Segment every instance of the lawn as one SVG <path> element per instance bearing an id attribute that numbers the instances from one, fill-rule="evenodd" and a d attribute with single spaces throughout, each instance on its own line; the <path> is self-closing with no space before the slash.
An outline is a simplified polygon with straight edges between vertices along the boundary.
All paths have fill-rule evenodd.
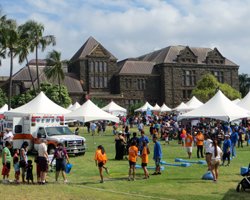
<path id="1" fill-rule="evenodd" d="M 86 137 L 88 149 L 84 156 L 70 157 L 70 161 L 73 165 L 72 171 L 68 176 L 69 184 L 64 184 L 60 176 L 60 183 L 54 183 L 54 172 L 49 172 L 47 179 L 49 183 L 43 186 L 39 185 L 28 185 L 0 184 L 0 193 L 1 199 L 70 199 L 74 200 L 81 199 L 134 199 L 138 200 L 145 199 L 200 199 L 204 200 L 209 199 L 226 199 L 224 200 L 246 199 L 250 199 L 250 192 L 238 193 L 235 190 L 237 183 L 243 178 L 239 175 L 241 166 L 247 166 L 250 161 L 250 147 L 237 148 L 237 157 L 234 159 L 229 167 L 220 167 L 219 183 L 214 183 L 210 181 L 201 180 L 202 175 L 206 172 L 206 165 L 193 164 L 191 167 L 178 167 L 168 166 L 162 171 L 162 175 L 152 176 L 147 180 L 143 180 L 143 171 L 137 168 L 136 175 L 136 181 L 127 181 L 128 173 L 128 160 L 118 161 L 114 160 L 115 154 L 115 150 L 114 137 L 111 133 L 110 127 L 105 135 L 92 137 L 86 131 L 81 128 L 80 134 Z M 98 170 L 93 159 L 95 150 L 100 143 L 105 147 L 109 160 L 107 164 L 110 170 L 110 175 L 105 175 L 105 184 L 100 184 Z M 163 152 L 163 160 L 169 162 L 174 163 L 174 158 L 187 158 L 185 150 L 175 141 L 171 141 L 170 145 L 166 145 L 161 141 Z M 152 159 L 153 145 L 151 141 L 150 146 L 151 150 L 149 166 L 155 166 Z M 196 148 L 193 149 L 193 160 L 196 160 Z M 14 179 L 14 173 L 12 170 L 10 179 Z M 140 158 L 137 163 L 140 164 Z"/>

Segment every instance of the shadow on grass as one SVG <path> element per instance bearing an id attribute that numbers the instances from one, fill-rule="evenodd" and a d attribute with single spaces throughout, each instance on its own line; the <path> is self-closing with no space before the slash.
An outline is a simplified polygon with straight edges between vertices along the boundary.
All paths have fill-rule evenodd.
<path id="1" fill-rule="evenodd" d="M 244 191 L 238 192 L 236 191 L 236 187 L 235 189 L 231 189 L 227 191 L 222 199 L 223 200 L 233 200 L 237 199 L 244 200 L 249 200 L 250 198 L 250 190 L 246 190 L 244 193 Z"/>

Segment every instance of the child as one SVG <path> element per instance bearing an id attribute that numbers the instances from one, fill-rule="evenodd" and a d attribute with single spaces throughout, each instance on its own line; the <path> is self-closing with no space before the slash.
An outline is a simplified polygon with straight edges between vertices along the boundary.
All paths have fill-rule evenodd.
<path id="1" fill-rule="evenodd" d="M 27 175 L 26 173 L 26 180 L 28 181 L 28 185 L 31 180 L 32 184 L 34 183 L 33 180 L 33 169 L 32 160 L 28 160 L 28 164 L 26 168 L 27 172 L 26 170 Z"/>
<path id="2" fill-rule="evenodd" d="M 148 159 L 148 155 L 150 152 L 148 147 L 146 141 L 143 141 L 143 148 L 141 156 L 142 161 L 141 165 L 143 170 L 144 170 L 144 179 L 148 179 L 149 178 L 149 174 L 147 168 Z"/>
<path id="3" fill-rule="evenodd" d="M 138 148 L 136 147 L 136 143 L 134 140 L 129 148 L 129 174 L 128 181 L 130 181 L 131 179 L 131 173 L 133 173 L 133 177 L 132 180 L 136 180 L 135 179 L 135 167 L 138 154 Z"/>
<path id="4" fill-rule="evenodd" d="M 20 173 L 19 158 L 18 159 L 19 150 L 17 149 L 14 150 L 13 163 L 15 174 L 15 182 L 18 183 L 19 183 Z"/>
<path id="5" fill-rule="evenodd" d="M 105 165 L 107 161 L 107 157 L 103 146 L 101 145 L 100 144 L 97 148 L 96 152 L 95 153 L 95 159 L 94 157 L 96 165 L 96 166 L 98 165 L 100 177 L 101 178 L 100 183 L 104 183 L 103 178 L 103 170 L 101 169 L 105 169 L 106 173 L 109 174 L 109 172 L 108 168 L 103 165 Z"/>
<path id="6" fill-rule="evenodd" d="M 168 144 L 169 144 L 169 135 L 166 131 L 164 134 L 165 141 L 165 145 Z"/>

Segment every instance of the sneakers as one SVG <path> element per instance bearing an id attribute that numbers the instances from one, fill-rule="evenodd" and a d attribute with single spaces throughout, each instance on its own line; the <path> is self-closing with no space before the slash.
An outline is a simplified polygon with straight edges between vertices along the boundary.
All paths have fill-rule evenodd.
<path id="1" fill-rule="evenodd" d="M 103 179 L 102 181 L 101 179 L 100 183 L 104 183 Z"/>
<path id="2" fill-rule="evenodd" d="M 68 182 L 67 178 L 65 181 L 64 179 L 64 183 L 68 183 Z"/>
<path id="3" fill-rule="evenodd" d="M 161 172 L 155 172 L 151 175 L 161 175 Z"/>
<path id="4" fill-rule="evenodd" d="M 109 174 L 109 170 L 106 166 L 105 171 L 108 175 Z"/>
<path id="5" fill-rule="evenodd" d="M 128 177 L 128 181 L 131 181 L 131 179 L 132 178 Z"/>

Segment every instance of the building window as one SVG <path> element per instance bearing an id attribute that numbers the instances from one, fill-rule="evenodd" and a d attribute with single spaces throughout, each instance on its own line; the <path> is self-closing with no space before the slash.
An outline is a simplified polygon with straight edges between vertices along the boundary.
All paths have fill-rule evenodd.
<path id="1" fill-rule="evenodd" d="M 130 79 L 125 79 L 125 87 L 127 88 L 131 88 L 132 86 L 132 80 Z"/>
<path id="2" fill-rule="evenodd" d="M 107 63 L 102 61 L 96 61 L 94 62 L 89 62 L 89 68 L 90 84 L 91 88 L 107 88 L 108 86 L 107 81 L 108 83 Z"/>
<path id="3" fill-rule="evenodd" d="M 222 71 L 213 71 L 213 74 L 217 79 L 220 83 L 224 83 L 224 76 Z"/>
<path id="4" fill-rule="evenodd" d="M 195 86 L 196 84 L 196 80 L 195 71 L 193 70 L 184 70 L 183 73 L 183 78 L 182 85 L 185 86 Z"/>
<path id="5" fill-rule="evenodd" d="M 137 79 L 137 89 L 140 90 L 145 90 L 146 88 L 146 83 L 145 79 Z"/>
<path id="6" fill-rule="evenodd" d="M 186 100 L 190 98 L 192 93 L 192 90 L 183 90 L 183 99 Z"/>

